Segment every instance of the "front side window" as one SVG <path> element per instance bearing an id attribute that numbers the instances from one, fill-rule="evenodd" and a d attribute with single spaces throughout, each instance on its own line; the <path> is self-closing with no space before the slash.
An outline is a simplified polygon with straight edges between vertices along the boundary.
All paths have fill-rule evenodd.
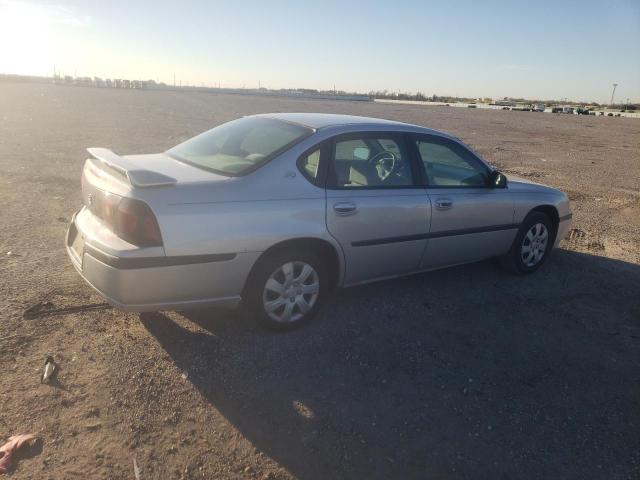
<path id="1" fill-rule="evenodd" d="M 241 175 L 253 170 L 301 140 L 312 134 L 313 130 L 303 126 L 268 118 L 246 117 L 219 126 L 190 139 L 167 151 L 167 154 L 179 160 L 201 168 L 225 175 Z"/>
<path id="2" fill-rule="evenodd" d="M 352 138 L 336 141 L 335 145 L 332 165 L 333 175 L 333 182 L 337 188 L 369 188 L 402 187 L 414 185 L 410 162 L 400 142 L 396 139 L 391 137 L 366 135 L 361 138 Z"/>
<path id="3" fill-rule="evenodd" d="M 444 187 L 485 187 L 487 183 L 487 172 L 485 167 L 472 157 L 472 154 L 459 145 L 455 145 L 445 140 L 437 139 L 430 140 L 418 139 L 416 145 L 426 173 L 429 186 Z"/>

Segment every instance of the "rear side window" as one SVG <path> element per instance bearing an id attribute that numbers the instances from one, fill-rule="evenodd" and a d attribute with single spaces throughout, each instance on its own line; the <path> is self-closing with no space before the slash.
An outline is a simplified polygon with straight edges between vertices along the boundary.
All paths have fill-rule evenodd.
<path id="1" fill-rule="evenodd" d="M 313 133 L 312 129 L 299 125 L 268 118 L 248 117 L 226 123 L 199 135 L 169 150 L 167 154 L 183 162 L 224 175 L 241 175 L 252 171 Z"/>
<path id="2" fill-rule="evenodd" d="M 299 166 L 309 178 L 314 180 L 318 178 L 321 151 L 319 147 L 318 149 L 307 155 L 302 157 L 299 161 Z"/>

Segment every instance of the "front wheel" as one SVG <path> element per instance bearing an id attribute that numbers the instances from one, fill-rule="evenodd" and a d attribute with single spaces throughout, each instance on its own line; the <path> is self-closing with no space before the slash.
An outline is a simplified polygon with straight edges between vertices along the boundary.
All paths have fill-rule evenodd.
<path id="1" fill-rule="evenodd" d="M 326 268 L 321 260 L 312 254 L 300 252 L 286 252 L 282 251 L 272 255 L 261 261 L 256 267 L 249 282 L 246 294 L 247 303 L 254 317 L 263 326 L 274 331 L 285 331 L 294 329 L 310 321 L 318 312 L 324 300 L 328 288 Z"/>
<path id="2" fill-rule="evenodd" d="M 523 274 L 532 272 L 538 269 L 543 264 L 552 248 L 555 234 L 552 224 L 548 216 L 540 212 L 531 212 L 525 219 L 521 226 L 510 250 L 501 260 L 503 265 L 513 272 Z"/>

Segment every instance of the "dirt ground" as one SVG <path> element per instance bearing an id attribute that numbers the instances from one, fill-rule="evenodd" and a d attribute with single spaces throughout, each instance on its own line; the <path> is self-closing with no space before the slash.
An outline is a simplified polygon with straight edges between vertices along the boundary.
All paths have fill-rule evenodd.
<path id="1" fill-rule="evenodd" d="M 59 479 L 88 478 L 133 479 L 135 458 L 142 479 L 202 478 L 311 479 L 348 478 L 503 479 L 640 479 L 640 121 L 632 119 L 350 102 L 313 101 L 200 93 L 113 90 L 0 82 L 0 443 L 13 433 L 38 433 L 41 443 L 23 453 L 9 478 Z M 78 277 L 64 254 L 64 234 L 71 215 L 80 207 L 80 174 L 88 146 L 105 146 L 123 154 L 161 151 L 194 134 L 241 115 L 272 111 L 314 111 L 368 115 L 400 120 L 448 131 L 458 136 L 507 173 L 528 177 L 567 191 L 572 201 L 575 229 L 538 273 L 517 278 L 486 262 L 340 291 L 316 321 L 300 331 L 278 335 L 259 330 L 245 314 L 214 310 L 139 315 L 86 307 L 101 301 Z M 41 385 L 39 379 L 46 355 L 53 354 L 61 369 L 54 385 Z M 25 320 L 22 311 L 38 302 L 50 301 L 46 315 Z M 67 307 L 84 307 L 76 313 L 55 312 Z"/>

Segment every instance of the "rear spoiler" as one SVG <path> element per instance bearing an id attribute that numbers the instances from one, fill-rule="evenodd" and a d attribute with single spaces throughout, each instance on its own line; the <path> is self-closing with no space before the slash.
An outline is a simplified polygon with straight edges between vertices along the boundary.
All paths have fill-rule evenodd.
<path id="1" fill-rule="evenodd" d="M 93 157 L 104 165 L 117 172 L 129 181 L 131 185 L 139 188 L 165 186 L 176 184 L 177 180 L 171 177 L 152 171 L 143 169 L 137 164 L 105 148 L 97 148 L 87 148 L 87 150 Z"/>

